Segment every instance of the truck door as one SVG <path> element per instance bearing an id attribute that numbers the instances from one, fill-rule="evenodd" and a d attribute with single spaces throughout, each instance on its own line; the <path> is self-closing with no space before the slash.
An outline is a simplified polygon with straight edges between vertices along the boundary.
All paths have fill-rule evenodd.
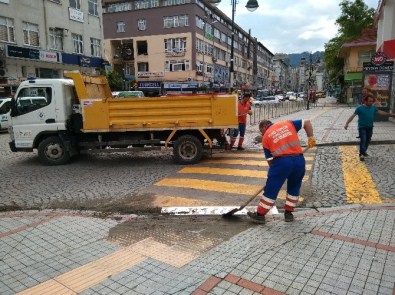
<path id="1" fill-rule="evenodd" d="M 57 131 L 57 126 L 55 118 L 55 105 L 53 97 L 53 87 L 40 85 L 31 85 L 33 86 L 21 88 L 17 94 L 15 101 L 16 111 L 12 118 L 13 133 L 15 138 L 15 144 L 17 148 L 32 148 L 35 137 L 42 131 Z"/>

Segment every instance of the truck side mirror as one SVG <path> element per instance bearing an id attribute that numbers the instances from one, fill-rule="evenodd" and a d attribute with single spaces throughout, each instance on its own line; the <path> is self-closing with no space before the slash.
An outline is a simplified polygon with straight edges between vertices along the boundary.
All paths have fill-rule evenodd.
<path id="1" fill-rule="evenodd" d="M 11 109 L 10 116 L 12 117 L 16 117 L 18 114 L 16 103 L 16 101 L 14 97 L 11 100 Z"/>

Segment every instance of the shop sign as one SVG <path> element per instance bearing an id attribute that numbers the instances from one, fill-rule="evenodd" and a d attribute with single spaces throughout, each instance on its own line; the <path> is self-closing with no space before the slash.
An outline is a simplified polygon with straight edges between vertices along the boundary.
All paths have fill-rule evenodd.
<path id="1" fill-rule="evenodd" d="M 91 63 L 91 61 L 89 57 L 81 56 L 80 59 L 80 66 L 87 67 L 89 67 Z"/>
<path id="2" fill-rule="evenodd" d="M 376 54 L 372 56 L 371 61 L 374 65 L 379 66 L 386 62 L 387 58 L 386 54 L 383 52 L 377 52 Z"/>
<path id="3" fill-rule="evenodd" d="M 44 61 L 53 62 L 58 62 L 58 54 L 56 52 L 42 51 L 41 49 L 40 54 L 40 60 Z"/>
<path id="4" fill-rule="evenodd" d="M 84 15 L 82 11 L 75 9 L 71 7 L 69 7 L 69 18 L 72 20 L 84 23 Z"/>
<path id="5" fill-rule="evenodd" d="M 138 88 L 160 88 L 161 86 L 161 82 L 155 81 L 151 81 L 149 82 L 138 82 Z"/>
<path id="6" fill-rule="evenodd" d="M 164 86 L 167 89 L 194 89 L 198 88 L 198 83 L 185 83 L 187 84 L 181 83 L 165 83 Z"/>
<path id="7" fill-rule="evenodd" d="M 385 61 L 385 62 L 379 65 L 376 65 L 370 62 L 364 62 L 363 65 L 363 72 L 379 72 L 383 71 L 392 72 L 394 63 L 393 61 Z"/>
<path id="8" fill-rule="evenodd" d="M 375 65 L 371 63 L 363 63 L 363 86 L 369 89 L 374 92 L 376 97 L 381 104 L 382 107 L 388 107 L 391 100 L 391 89 L 392 81 L 393 61 L 386 61 L 379 65 Z"/>
<path id="9" fill-rule="evenodd" d="M 153 77 L 163 77 L 164 75 L 164 73 L 162 72 L 138 72 L 137 75 L 138 78 Z"/>

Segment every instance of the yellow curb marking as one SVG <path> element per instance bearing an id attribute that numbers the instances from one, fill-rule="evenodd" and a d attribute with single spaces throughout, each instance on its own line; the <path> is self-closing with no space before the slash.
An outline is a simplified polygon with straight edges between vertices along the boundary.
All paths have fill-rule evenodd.
<path id="1" fill-rule="evenodd" d="M 382 200 L 373 180 L 365 164 L 359 160 L 357 147 L 351 146 L 342 146 L 338 148 L 341 152 L 343 174 L 346 191 L 347 201 L 349 203 L 382 203 Z"/>
<path id="2" fill-rule="evenodd" d="M 187 167 L 180 170 L 176 173 L 197 174 L 223 175 L 240 177 L 263 178 L 267 178 L 267 171 L 251 170 L 234 169 L 224 168 L 205 167 L 199 166 L 201 167 Z M 306 175 L 303 180 L 304 181 L 308 180 L 308 176 Z M 311 169 L 311 164 L 310 167 Z"/>
<path id="3" fill-rule="evenodd" d="M 105 280 L 109 277 L 127 269 L 137 264 L 146 259 L 147 258 L 132 251 L 132 248 L 124 248 L 106 256 L 58 276 L 50 280 L 28 289 L 17 294 L 29 295 L 38 294 L 52 294 L 56 295 L 61 294 L 77 294 Z"/>
<path id="4" fill-rule="evenodd" d="M 199 256 L 198 252 L 185 248 L 179 245 L 169 246 L 156 241 L 152 238 L 148 238 L 134 244 L 129 247 L 121 249 L 113 253 L 63 274 L 16 294 L 31 295 L 39 295 L 43 294 L 50 295 L 72 295 L 80 293 L 92 287 L 97 284 L 102 282 L 114 275 L 132 267 L 143 261 L 148 257 L 152 258 L 179 268 L 190 262 Z"/>
<path id="5" fill-rule="evenodd" d="M 162 262 L 179 268 L 185 265 L 199 256 L 199 253 L 191 250 L 187 250 L 178 245 L 169 246 L 165 244 L 156 241 L 152 238 L 148 238 L 131 246 L 133 250 L 142 255 L 147 256 Z"/>

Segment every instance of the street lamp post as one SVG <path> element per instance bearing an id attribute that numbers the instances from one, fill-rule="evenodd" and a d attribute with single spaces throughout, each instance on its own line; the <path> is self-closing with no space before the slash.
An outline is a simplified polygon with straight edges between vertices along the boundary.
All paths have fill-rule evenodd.
<path id="1" fill-rule="evenodd" d="M 307 89 L 307 104 L 306 109 L 309 110 L 310 108 L 311 91 L 310 91 L 312 79 L 312 69 L 313 65 L 312 60 L 312 54 L 313 53 L 309 52 L 309 56 L 308 73 L 308 77 L 307 82 L 305 78 L 305 86 Z M 305 57 L 302 57 L 301 60 L 303 62 L 306 60 Z M 304 71 L 306 71 L 305 68 L 304 66 Z M 306 75 L 306 72 L 303 74 Z"/>
<path id="2" fill-rule="evenodd" d="M 231 92 L 233 91 L 234 75 L 234 20 L 236 9 L 236 5 L 238 2 L 238 0 L 231 0 L 232 9 L 231 28 L 231 51 L 230 55 L 229 82 L 229 91 Z M 251 12 L 255 11 L 259 6 L 257 0 L 248 0 L 247 4 L 246 5 L 247 10 Z M 208 0 L 208 2 L 214 5 L 218 5 L 221 1 L 222 0 Z"/>

